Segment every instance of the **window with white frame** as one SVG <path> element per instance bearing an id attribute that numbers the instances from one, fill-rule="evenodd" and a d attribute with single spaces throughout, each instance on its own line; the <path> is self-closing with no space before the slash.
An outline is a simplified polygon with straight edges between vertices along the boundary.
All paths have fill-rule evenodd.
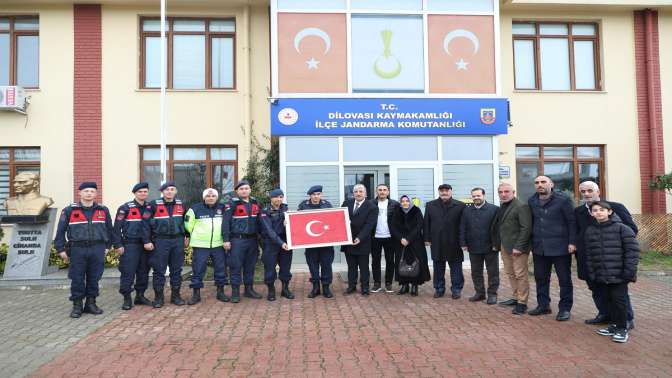
<path id="1" fill-rule="evenodd" d="M 526 90 L 595 91 L 600 90 L 599 41 L 598 23 L 548 22 L 514 22 L 512 28 L 513 36 L 515 88 L 521 90 Z"/>

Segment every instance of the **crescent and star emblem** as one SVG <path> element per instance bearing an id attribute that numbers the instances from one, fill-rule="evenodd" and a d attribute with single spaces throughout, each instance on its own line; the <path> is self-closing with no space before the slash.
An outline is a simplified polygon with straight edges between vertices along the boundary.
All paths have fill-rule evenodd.
<path id="1" fill-rule="evenodd" d="M 443 46 L 444 50 L 448 55 L 452 55 L 449 49 L 449 46 L 453 39 L 459 38 L 463 38 L 467 39 L 472 42 L 473 46 L 473 55 L 477 54 L 479 50 L 480 44 L 478 37 L 472 32 L 464 29 L 456 29 L 446 34 L 443 41 Z M 465 61 L 462 57 L 460 60 L 456 62 L 457 70 L 468 70 L 468 66 L 469 62 Z"/>
<path id="2" fill-rule="evenodd" d="M 320 221 L 311 221 L 306 224 L 305 230 L 308 235 L 312 237 L 319 237 L 323 235 L 328 229 L 329 231 L 329 226 Z M 322 229 L 322 231 L 320 232 L 313 232 L 313 225 L 319 225 L 318 227 Z"/>
<path id="3" fill-rule="evenodd" d="M 301 29 L 295 36 L 294 41 L 294 47 L 297 53 L 301 54 L 300 47 L 301 43 L 303 39 L 310 36 L 314 36 L 322 39 L 325 45 L 324 56 L 328 53 L 331 47 L 331 39 L 329 35 L 323 30 L 318 28 L 312 27 Z M 309 70 L 314 69 L 319 69 L 318 65 L 321 61 L 316 60 L 315 57 L 311 57 L 306 63 Z"/>

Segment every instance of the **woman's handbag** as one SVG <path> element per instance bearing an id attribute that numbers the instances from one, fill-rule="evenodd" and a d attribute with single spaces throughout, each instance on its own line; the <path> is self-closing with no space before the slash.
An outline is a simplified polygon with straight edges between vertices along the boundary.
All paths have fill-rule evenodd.
<path id="1" fill-rule="evenodd" d="M 406 262 L 405 255 L 407 248 L 403 247 L 402 254 L 399 263 L 398 272 L 400 277 L 407 278 L 415 278 L 419 276 L 420 271 L 419 262 L 418 258 L 414 256 L 414 261 L 410 264 Z"/>

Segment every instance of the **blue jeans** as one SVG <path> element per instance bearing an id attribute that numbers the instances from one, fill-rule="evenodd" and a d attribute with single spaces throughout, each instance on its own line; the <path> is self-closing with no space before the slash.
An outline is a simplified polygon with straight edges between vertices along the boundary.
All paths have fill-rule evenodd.
<path id="1" fill-rule="evenodd" d="M 258 244 L 256 238 L 233 238 L 231 241 L 231 247 L 229 261 L 228 259 L 232 286 L 240 286 L 241 282 L 241 270 L 242 272 L 242 283 L 247 286 L 253 286 L 255 267 L 258 257 Z"/>
<path id="2" fill-rule="evenodd" d="M 84 299 L 86 297 L 97 297 L 99 294 L 99 281 L 101 278 L 104 270 L 105 248 L 105 244 L 97 244 L 92 246 L 82 247 L 70 247 L 69 254 L 70 261 L 68 275 L 71 280 L 71 294 L 70 299 L 71 301 Z"/>
<path id="3" fill-rule="evenodd" d="M 192 264 L 192 274 L 190 288 L 197 288 L 199 289 L 204 287 L 203 280 L 207 267 L 207 262 L 210 257 L 212 257 L 214 269 L 214 278 L 216 286 L 224 286 L 227 281 L 226 269 L 227 261 L 227 254 L 222 247 L 210 248 L 205 248 L 193 247 Z"/>
<path id="4" fill-rule="evenodd" d="M 291 280 L 292 276 L 290 269 L 292 261 L 292 251 L 286 251 L 272 241 L 268 240 L 265 240 L 262 256 L 262 261 L 264 265 L 264 280 L 266 284 L 274 283 L 278 276 L 275 266 L 279 266 L 279 277 L 280 281 L 287 282 Z"/>
<path id="5" fill-rule="evenodd" d="M 458 294 L 462 291 L 464 284 L 464 278 L 462 268 L 462 262 L 454 262 L 452 263 L 448 263 L 450 271 L 451 289 L 451 293 Z M 434 260 L 433 263 L 434 272 L 433 283 L 435 290 L 438 292 L 444 293 L 446 289 L 445 270 L 446 272 L 446 261 L 442 261 Z"/>
<path id="6" fill-rule="evenodd" d="M 333 279 L 332 266 L 334 258 L 334 247 L 321 247 L 319 248 L 309 248 L 305 250 L 305 255 L 306 261 L 309 267 L 310 275 L 311 276 L 310 281 L 314 283 L 331 284 Z"/>
<path id="7" fill-rule="evenodd" d="M 184 237 L 179 237 L 174 239 L 158 239 L 154 241 L 155 248 L 150 254 L 150 264 L 153 270 L 153 288 L 158 291 L 162 291 L 165 285 L 165 277 L 166 269 L 170 266 L 170 284 L 171 288 L 180 289 L 182 278 L 181 276 L 184 259 Z"/>
<path id="8" fill-rule="evenodd" d="M 573 287 L 571 277 L 571 255 L 559 256 L 545 256 L 533 254 L 534 275 L 536 284 L 537 298 L 537 303 L 540 308 L 550 308 L 550 284 L 552 267 L 555 267 L 556 274 L 558 278 L 560 289 L 559 311 L 571 311 L 573 304 Z"/>
<path id="9" fill-rule="evenodd" d="M 149 257 L 151 252 L 144 250 L 143 244 L 139 243 L 124 244 L 124 253 L 120 258 L 119 266 L 120 276 L 120 285 L 119 292 L 123 295 L 129 294 L 134 290 L 143 294 L 148 287 L 149 276 L 148 278 L 150 268 L 149 263 Z M 133 284 L 135 280 L 135 286 Z"/>

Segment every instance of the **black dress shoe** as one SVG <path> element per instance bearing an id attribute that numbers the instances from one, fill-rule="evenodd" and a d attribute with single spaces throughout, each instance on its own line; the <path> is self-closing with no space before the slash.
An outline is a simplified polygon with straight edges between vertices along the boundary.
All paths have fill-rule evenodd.
<path id="1" fill-rule="evenodd" d="M 603 324 L 607 324 L 611 321 L 610 320 L 609 316 L 604 314 L 599 314 L 594 318 L 585 320 L 584 323 L 590 325 Z"/>
<path id="2" fill-rule="evenodd" d="M 499 303 L 500 305 L 505 306 L 514 306 L 518 304 L 518 303 L 516 299 L 509 299 L 504 301 L 503 301 Z"/>
<path id="3" fill-rule="evenodd" d="M 539 306 L 527 313 L 532 316 L 537 316 L 541 315 L 550 314 L 552 313 L 552 310 L 549 308 L 539 307 Z"/>
<path id="4" fill-rule="evenodd" d="M 345 290 L 344 295 L 348 295 L 354 293 L 356 291 L 356 287 L 350 287 L 350 286 Z"/>
<path id="5" fill-rule="evenodd" d="M 527 311 L 527 305 L 523 304 L 516 304 L 512 311 L 512 314 L 517 315 L 524 315 Z"/>
<path id="6" fill-rule="evenodd" d="M 467 299 L 471 302 L 475 302 L 482 301 L 486 299 L 485 295 L 481 294 L 476 294 L 471 297 Z"/>
<path id="7" fill-rule="evenodd" d="M 556 320 L 559 321 L 566 321 L 570 320 L 571 316 L 570 311 L 562 310 L 563 311 L 559 311 L 556 317 Z"/>
<path id="8" fill-rule="evenodd" d="M 370 292 L 369 288 L 362 288 L 361 290 L 361 294 L 364 296 L 368 296 L 370 293 Z"/>
<path id="9" fill-rule="evenodd" d="M 492 295 L 488 297 L 486 303 L 489 305 L 493 305 L 497 304 L 497 297 L 496 295 Z"/>
<path id="10" fill-rule="evenodd" d="M 400 288 L 400 289 L 397 294 L 399 295 L 403 295 L 409 292 L 409 284 L 402 284 Z"/>
<path id="11" fill-rule="evenodd" d="M 434 296 L 432 297 L 436 298 L 440 298 L 444 296 L 445 294 L 445 292 L 443 291 L 435 291 Z"/>
<path id="12" fill-rule="evenodd" d="M 461 298 L 461 294 L 457 292 L 455 292 L 451 294 L 451 298 L 454 300 L 460 299 Z"/>
<path id="13" fill-rule="evenodd" d="M 311 292 L 308 294 L 308 298 L 314 298 L 321 294 L 320 285 L 320 283 L 318 282 L 313 282 L 313 286 Z"/>

